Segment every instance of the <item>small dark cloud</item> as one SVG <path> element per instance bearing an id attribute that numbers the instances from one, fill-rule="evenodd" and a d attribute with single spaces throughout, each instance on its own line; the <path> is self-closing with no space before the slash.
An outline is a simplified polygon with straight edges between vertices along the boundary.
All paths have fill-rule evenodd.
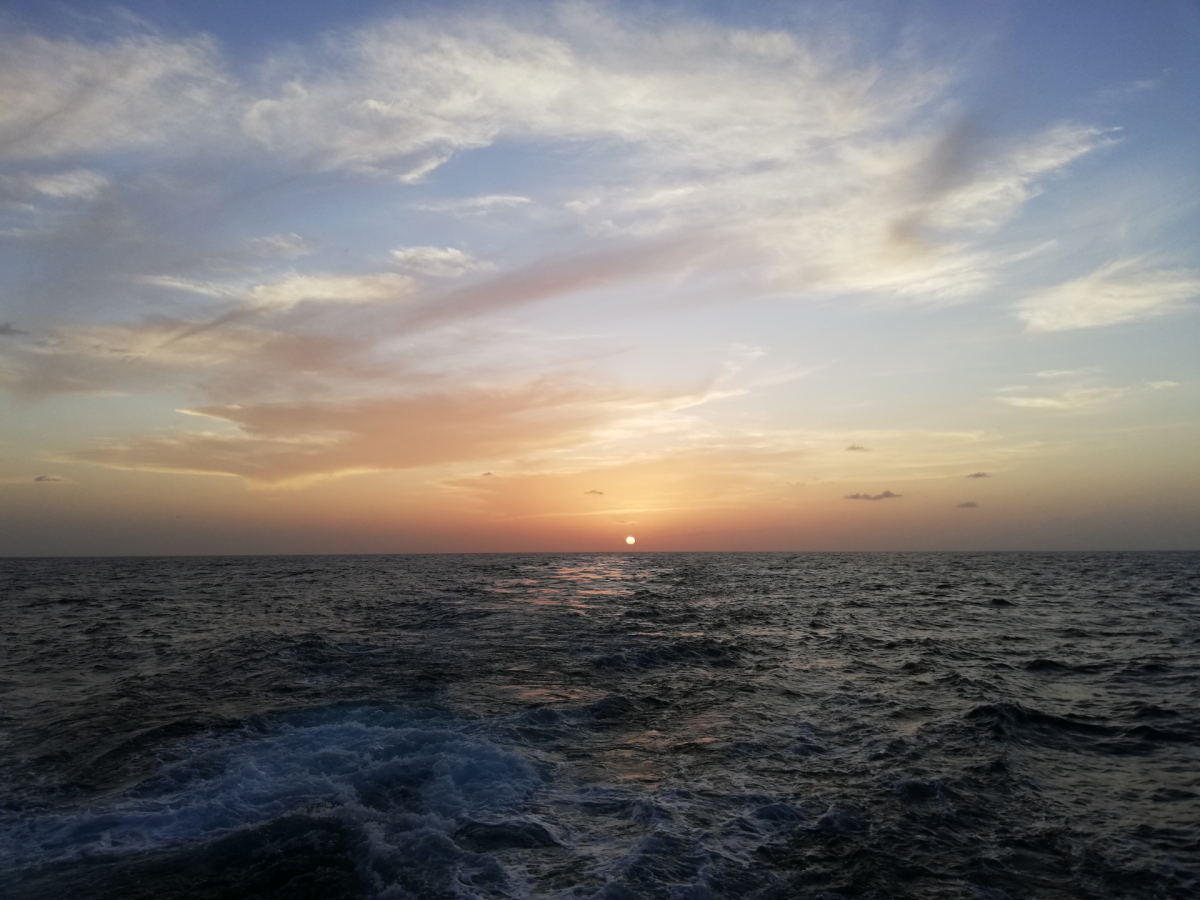
<path id="1" fill-rule="evenodd" d="M 984 478 L 991 477 L 989 473 L 985 472 L 977 472 L 968 475 L 967 478 L 974 479 Z"/>
<path id="2" fill-rule="evenodd" d="M 957 508 L 972 509 L 978 508 L 978 504 L 974 501 L 966 501 L 955 505 Z"/>
<path id="3" fill-rule="evenodd" d="M 864 446 L 853 444 L 845 448 L 848 451 L 862 451 L 866 452 L 870 450 Z"/>
<path id="4" fill-rule="evenodd" d="M 886 499 L 897 499 L 904 495 L 895 494 L 889 490 L 886 490 L 878 495 L 870 495 L 862 493 L 857 493 L 850 495 L 845 495 L 844 499 L 853 500 L 867 500 L 874 501 Z"/>
<path id="5" fill-rule="evenodd" d="M 32 480 L 35 482 L 61 482 L 65 480 L 63 477 L 55 475 L 39 475 Z"/>
<path id="6" fill-rule="evenodd" d="M 27 332 L 17 328 L 10 323 L 4 322 L 0 324 L 0 336 L 17 336 L 29 334 Z"/>
<path id="7" fill-rule="evenodd" d="M 593 489 L 585 492 L 583 492 L 587 495 L 604 495 L 603 491 Z"/>
<path id="8" fill-rule="evenodd" d="M 481 474 L 483 475 L 480 477 L 492 477 L 493 473 L 489 471 Z"/>

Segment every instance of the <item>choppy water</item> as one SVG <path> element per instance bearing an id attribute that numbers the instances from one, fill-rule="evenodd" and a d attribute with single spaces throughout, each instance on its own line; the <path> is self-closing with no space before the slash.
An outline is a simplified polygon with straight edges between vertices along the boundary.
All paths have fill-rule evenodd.
<path id="1" fill-rule="evenodd" d="M 12 898 L 609 898 L 1192 898 L 1200 895 L 1200 554 L 673 554 L 0 560 L 0 887 Z"/>

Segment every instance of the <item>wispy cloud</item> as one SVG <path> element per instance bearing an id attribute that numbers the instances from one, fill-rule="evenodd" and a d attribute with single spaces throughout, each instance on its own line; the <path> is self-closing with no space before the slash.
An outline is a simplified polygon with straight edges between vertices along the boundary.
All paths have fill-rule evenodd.
<path id="1" fill-rule="evenodd" d="M 457 216 L 479 216 L 498 209 L 509 209 L 523 206 L 532 203 L 531 198 L 519 195 L 499 194 L 491 194 L 418 204 L 414 204 L 414 208 L 428 211 L 444 213 Z"/>
<path id="2" fill-rule="evenodd" d="M 64 327 L 37 341 L 27 341 L 7 350 L 0 360 L 0 385 L 21 396 L 36 397 L 59 393 L 86 393 L 168 387 L 200 383 L 210 393 L 254 398 L 283 384 L 307 386 L 308 391 L 335 378 L 351 379 L 358 391 L 378 370 L 359 359 L 362 344 L 337 337 L 291 334 L 234 322 L 213 326 L 211 322 L 157 318 L 130 325 L 97 325 Z M 386 369 L 395 378 L 396 367 Z"/>
<path id="3" fill-rule="evenodd" d="M 965 476 L 970 479 L 978 479 L 992 477 L 989 472 L 981 472 L 970 473 L 969 475 Z"/>
<path id="4" fill-rule="evenodd" d="M 694 239 L 685 240 L 632 242 L 628 241 L 600 242 L 601 249 L 590 252 L 570 252 L 546 257 L 519 269 L 497 274 L 473 285 L 432 295 L 398 314 L 392 327 L 405 331 L 511 309 L 580 291 L 654 275 L 686 265 L 713 251 L 711 244 Z"/>
<path id="5" fill-rule="evenodd" d="M 1054 369 L 1038 371 L 1035 377 L 1044 378 L 1055 379 L 1095 374 L 1101 370 L 1092 366 L 1088 368 L 1072 369 Z"/>
<path id="6" fill-rule="evenodd" d="M 578 178 L 573 190 L 588 197 L 579 220 L 593 238 L 616 237 L 706 251 L 657 255 L 660 270 L 737 268 L 761 288 L 792 292 L 853 292 L 939 303 L 971 296 L 986 287 L 1007 258 L 989 253 L 977 240 L 1012 218 L 1045 178 L 1108 139 L 1094 128 L 1062 125 L 1004 142 L 938 113 L 953 82 L 951 70 L 898 54 L 866 66 L 829 47 L 781 32 L 727 29 L 663 16 L 653 24 L 580 2 L 504 22 L 498 15 L 401 17 L 333 36 L 310 53 L 272 59 L 255 85 L 240 84 L 224 67 L 216 47 L 202 40 L 171 42 L 149 34 L 93 44 L 19 37 L 6 45 L 0 90 L 21 100 L 0 123 L 10 154 L 44 158 L 152 147 L 190 155 L 207 146 L 228 160 L 258 161 L 266 153 L 289 179 L 312 169 L 383 175 L 409 183 L 428 177 L 451 156 L 502 142 L 573 149 L 588 141 L 603 143 L 607 162 Z M 170 247 L 195 235 L 154 232 L 137 205 L 178 177 L 122 191 L 91 219 L 69 222 L 72 236 L 44 249 L 75 260 L 30 302 L 87 294 L 118 270 L 143 270 L 178 284 L 217 283 L 193 264 L 151 268 L 156 262 L 193 253 Z M 338 269 L 302 272 L 258 292 L 275 304 L 375 297 L 380 275 Z M 522 194 L 493 193 L 414 204 L 456 216 L 537 204 Z M 440 277 L 467 270 L 469 261 L 408 248 L 397 261 L 415 273 Z M 86 193 L 110 176 L 76 169 L 42 178 L 44 190 Z M 251 252 L 286 257 L 306 255 L 308 244 L 288 234 L 252 241 Z M 608 281 L 646 273 L 644 252 L 612 253 Z M 196 184 L 186 189 L 202 194 L 214 186 Z"/>
<path id="7" fill-rule="evenodd" d="M 1142 258 L 1128 258 L 1109 263 L 1084 276 L 1033 294 L 1018 304 L 1016 313 L 1030 332 L 1052 332 L 1112 325 L 1165 314 L 1178 308 L 1183 302 L 1200 294 L 1200 276 L 1193 272 L 1178 270 L 1149 269 Z"/>
<path id="8" fill-rule="evenodd" d="M 410 278 L 392 273 L 364 275 L 323 274 L 294 274 L 273 282 L 256 286 L 249 291 L 250 302 L 256 307 L 273 310 L 288 309 L 302 303 L 377 303 L 401 300 L 416 292 L 416 283 Z"/>
<path id="9" fill-rule="evenodd" d="M 764 277 L 775 289 L 866 291 L 938 301 L 969 296 L 993 282 L 993 269 L 1004 262 L 975 246 L 975 239 L 1004 225 L 1039 189 L 1040 180 L 1109 139 L 1093 127 L 1058 125 L 1021 140 L 990 141 L 980 131 L 930 114 L 952 81 L 949 71 L 896 57 L 867 68 L 783 32 L 729 30 L 695 23 L 633 24 L 587 4 L 571 4 L 519 27 L 496 18 L 397 19 L 338 39 L 332 52 L 247 108 L 243 128 L 271 151 L 319 167 L 389 175 L 407 183 L 423 180 L 454 155 L 501 141 L 606 142 L 611 159 L 609 177 L 567 205 L 598 233 L 658 236 L 719 230 L 721 243 L 765 267 Z M 487 195 L 423 206 L 464 214 L 528 201 L 521 195 Z"/>
<path id="10" fill-rule="evenodd" d="M 312 249 L 302 236 L 294 233 L 270 235 L 252 239 L 247 243 L 251 252 L 262 256 L 290 258 L 300 257 L 313 253 Z"/>
<path id="11" fill-rule="evenodd" d="M 856 444 L 851 445 L 844 448 L 848 451 L 868 451 L 869 448 Z"/>
<path id="12" fill-rule="evenodd" d="M 974 501 L 967 501 L 956 504 L 956 508 L 971 509 L 978 508 L 978 503 Z"/>
<path id="13" fill-rule="evenodd" d="M 1123 100 L 1132 96 L 1158 90 L 1162 87 L 1166 78 L 1165 74 L 1157 78 L 1147 78 L 1134 80 L 1102 90 L 1097 97 L 1101 102 L 1110 103 L 1116 101 Z"/>
<path id="14" fill-rule="evenodd" d="M 1067 387 L 1053 394 L 1029 395 L 1004 394 L 997 398 L 1001 403 L 1018 408 L 1064 412 L 1079 412 L 1099 408 L 1113 401 L 1135 394 L 1175 387 L 1178 383 L 1170 381 L 1156 381 L 1133 385 L 1120 386 L 1104 385 L 1083 385 Z"/>
<path id="15" fill-rule="evenodd" d="M 618 388 L 541 381 L 511 388 L 454 388 L 412 396 L 350 401 L 214 406 L 191 411 L 233 426 L 237 432 L 182 432 L 134 439 L 72 452 L 63 458 L 121 468 L 151 471 L 236 475 L 256 485 L 293 485 L 354 473 L 442 465 L 471 460 L 502 459 L 580 444 L 592 439 L 596 429 L 637 413 L 647 402 L 671 402 L 671 398 Z"/>
<path id="16" fill-rule="evenodd" d="M 889 499 L 898 499 L 904 495 L 895 494 L 888 489 L 879 494 L 871 495 L 863 493 L 857 493 L 845 496 L 844 499 L 853 500 L 862 500 L 875 501 Z"/>
<path id="17" fill-rule="evenodd" d="M 99 173 L 85 169 L 74 169 L 50 174 L 28 172 L 9 175 L 0 175 L 0 200 L 23 200 L 35 197 L 72 200 L 93 200 L 111 183 L 107 177 Z"/>
<path id="18" fill-rule="evenodd" d="M 1002 396 L 998 398 L 1001 403 L 1018 408 L 1065 411 L 1075 411 L 1099 406 L 1128 395 L 1132 389 L 1125 387 L 1092 387 L 1067 390 L 1057 395 L 1027 396 Z"/>
<path id="19" fill-rule="evenodd" d="M 33 160 L 160 144 L 169 139 L 207 137 L 227 114 L 234 92 L 215 47 L 203 40 L 173 42 L 151 35 L 132 36 L 108 43 L 86 44 L 71 40 L 54 40 L 32 35 L 11 35 L 0 44 L 0 94 L 6 101 L 0 108 L 0 158 Z"/>
<path id="20" fill-rule="evenodd" d="M 456 278 L 475 270 L 494 268 L 492 264 L 474 257 L 468 253 L 455 248 L 441 248 L 429 246 L 400 247 L 391 251 L 391 257 L 400 268 L 415 274 L 441 278 Z"/>

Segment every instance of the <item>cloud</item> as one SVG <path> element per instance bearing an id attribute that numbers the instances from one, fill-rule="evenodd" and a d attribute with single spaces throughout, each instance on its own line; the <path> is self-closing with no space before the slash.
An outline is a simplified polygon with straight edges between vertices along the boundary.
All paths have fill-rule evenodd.
<path id="1" fill-rule="evenodd" d="M 215 124 L 226 115 L 234 92 L 212 44 L 202 39 L 173 42 L 149 35 L 132 36 L 106 43 L 86 44 L 71 40 L 52 40 L 36 36 L 11 34 L 0 42 L 0 94 L 6 101 L 0 108 L 0 159 L 32 160 L 156 145 L 168 140 L 212 134 Z"/>
<path id="2" fill-rule="evenodd" d="M 561 209 L 564 195 L 588 198 L 571 228 L 626 247 L 609 253 L 605 283 L 648 274 L 647 255 L 633 246 L 642 239 L 691 252 L 657 253 L 652 265 L 662 272 L 729 270 L 771 291 L 875 293 L 921 302 L 946 302 L 971 296 L 993 282 L 995 269 L 1012 261 L 983 250 L 977 240 L 1013 217 L 1047 177 L 1108 139 L 1094 128 L 1061 125 L 1012 141 L 993 140 L 943 114 L 954 73 L 904 53 L 861 64 L 832 41 L 761 30 L 735 30 L 663 16 L 649 23 L 579 2 L 502 21 L 496 16 L 398 17 L 265 61 L 254 84 L 238 84 L 209 41 L 167 41 L 148 34 L 99 43 L 11 39 L 28 65 L 0 64 L 25 110 L 11 113 L 12 151 L 40 158 L 82 154 L 158 148 L 158 159 L 219 154 L 224 172 L 267 156 L 283 182 L 315 170 L 343 170 L 411 182 L 427 177 L 452 155 L 499 144 L 558 154 L 588 153 L 567 193 L 538 202 L 516 193 L 489 193 L 413 206 L 459 216 L 534 205 L 542 216 Z M 45 258 L 65 262 L 23 298 L 31 308 L 96 307 L 96 294 L 131 272 L 147 272 L 158 284 L 221 300 L 252 289 L 265 306 L 279 311 L 303 302 L 380 302 L 412 292 L 383 275 L 301 270 L 267 285 L 229 285 L 197 264 L 201 216 L 175 222 L 154 205 L 224 212 L 232 200 L 206 167 L 188 166 L 101 191 L 89 217 L 70 219 L 42 248 Z M 422 306 L 421 324 L 503 307 L 460 295 Z M 474 260 L 426 255 L 398 259 L 414 273 L 442 277 L 483 266 Z M 243 250 L 266 257 L 305 256 L 309 245 L 292 233 L 252 240 Z M 529 265 L 526 276 L 590 266 L 585 254 Z M 78 169 L 56 175 L 59 191 L 90 191 Z M 512 298 L 513 283 L 494 283 L 498 297 Z M 527 281 L 530 300 L 554 294 Z"/>
<path id="3" fill-rule="evenodd" d="M 142 277 L 139 281 L 143 284 L 195 294 L 216 299 L 231 300 L 257 312 L 282 312 L 304 303 L 329 304 L 374 304 L 406 300 L 417 293 L 418 285 L 414 278 L 393 273 L 360 274 L 302 273 L 291 272 L 272 281 L 260 283 L 205 281 L 166 275 Z"/>
<path id="4" fill-rule="evenodd" d="M 284 310 L 305 302 L 328 303 L 379 303 L 404 299 L 415 292 L 416 284 L 411 278 L 391 273 L 369 275 L 317 274 L 293 274 L 274 282 L 256 286 L 249 291 L 250 302 L 259 309 Z"/>
<path id="5" fill-rule="evenodd" d="M 886 489 L 884 492 L 874 495 L 870 495 L 862 493 L 857 493 L 850 495 L 846 495 L 843 499 L 854 500 L 865 500 L 874 501 L 888 499 L 897 499 L 902 497 L 903 495 L 896 494 Z"/>
<path id="6" fill-rule="evenodd" d="M 252 398 L 287 384 L 308 391 L 345 379 L 360 389 L 363 382 L 383 375 L 379 367 L 357 359 L 363 348 L 358 341 L 330 336 L 293 334 L 228 322 L 217 325 L 207 321 L 182 320 L 163 317 L 128 325 L 78 325 L 58 329 L 43 339 L 18 345 L 0 356 L 0 385 L 21 396 L 36 397 L 59 393 L 88 393 L 200 384 L 208 393 Z M 393 364 L 385 370 L 394 379 L 398 370 Z"/>
<path id="7" fill-rule="evenodd" d="M 262 256 L 292 258 L 303 256 L 312 253 L 312 249 L 300 235 L 293 233 L 270 235 L 252 239 L 248 243 L 251 252 Z"/>
<path id="8" fill-rule="evenodd" d="M 970 479 L 976 479 L 992 477 L 989 473 L 980 471 L 965 476 Z"/>
<path id="9" fill-rule="evenodd" d="M 867 447 L 855 444 L 853 444 L 845 448 L 848 451 L 868 451 L 869 449 Z"/>
<path id="10" fill-rule="evenodd" d="M 583 492 L 587 495 L 598 495 L 603 496 L 605 492 L 593 489 Z"/>
<path id="11" fill-rule="evenodd" d="M 469 254 L 455 248 L 440 248 L 429 246 L 400 247 L 391 251 L 392 258 L 402 269 L 416 274 L 442 278 L 455 278 L 479 269 L 493 268 L 490 263 L 477 259 Z"/>
<path id="12" fill-rule="evenodd" d="M 693 243 L 647 243 L 637 247 L 621 242 L 590 254 L 564 254 L 460 288 L 419 293 L 416 279 L 396 273 L 357 275 L 289 273 L 262 283 L 200 280 L 166 275 L 141 277 L 138 284 L 196 295 L 209 301 L 210 318 L 156 317 L 132 324 L 62 326 L 44 340 L 7 350 L 0 360 L 0 385 L 27 396 L 160 386 L 185 379 L 228 400 L 239 389 L 251 400 L 278 386 L 306 384 L 310 390 L 344 392 L 352 397 L 364 390 L 376 392 L 383 377 L 396 380 L 405 366 L 385 344 L 422 329 L 505 310 L 639 276 L 649 276 L 701 254 L 706 249 Z M 273 328 L 291 328 L 319 317 L 324 334 L 295 334 Z M 402 359 L 414 358 L 410 348 Z"/>
<path id="13" fill-rule="evenodd" d="M 1043 370 L 1035 373 L 1037 378 L 1062 378 L 1093 374 L 1100 371 L 1097 367 L 1089 367 L 1087 368 L 1065 370 L 1061 369 Z"/>
<path id="14" fill-rule="evenodd" d="M 1004 396 L 997 398 L 1001 403 L 1018 408 L 1066 411 L 1084 409 L 1101 405 L 1129 394 L 1131 389 L 1120 387 L 1094 387 L 1068 390 L 1056 396 Z"/>
<path id="15" fill-rule="evenodd" d="M 458 216 L 475 216 L 484 215 L 493 210 L 523 206 L 532 202 L 531 198 L 518 195 L 492 194 L 413 205 L 415 209 L 445 213 Z"/>
<path id="16" fill-rule="evenodd" d="M 29 334 L 27 332 L 17 328 L 10 323 L 4 322 L 0 324 L 0 336 L 20 336 Z"/>
<path id="17" fill-rule="evenodd" d="M 503 142 L 576 147 L 590 141 L 605 145 L 608 169 L 583 199 L 567 205 L 596 231 L 643 236 L 719 231 L 723 245 L 765 267 L 766 282 L 775 289 L 876 292 L 942 302 L 975 294 L 994 281 L 993 269 L 1005 263 L 973 246 L 978 236 L 995 231 L 1040 191 L 1040 181 L 1110 139 L 1094 127 L 1058 125 L 1016 141 L 988 140 L 980 129 L 935 114 L 952 80 L 949 69 L 914 64 L 913 56 L 896 56 L 860 66 L 815 38 L 810 42 L 782 32 L 734 30 L 664 18 L 652 24 L 611 16 L 596 5 L 577 3 L 526 16 L 519 25 L 491 17 L 398 18 L 340 37 L 268 97 L 250 103 L 243 118 L 244 130 L 272 152 L 320 169 L 348 169 L 417 183 L 457 154 Z M 529 201 L 516 195 L 489 195 L 422 206 L 461 214 Z"/>
<path id="18" fill-rule="evenodd" d="M 1157 90 L 1162 87 L 1166 79 L 1165 75 L 1152 79 L 1138 79 L 1100 91 L 1098 99 L 1104 102 L 1110 103 L 1114 101 L 1122 100 L 1134 95 Z"/>
<path id="19" fill-rule="evenodd" d="M 675 155 L 702 161 L 713 153 L 738 157 L 767 126 L 777 155 L 794 142 L 777 140 L 787 129 L 768 121 L 771 113 L 787 111 L 803 122 L 826 116 L 813 101 L 821 74 L 819 61 L 785 34 L 754 36 L 688 25 L 664 30 L 628 29 L 592 7 L 578 4 L 525 29 L 491 17 L 427 20 L 398 18 L 344 38 L 323 69 L 301 74 L 271 98 L 252 103 L 244 118 L 246 131 L 277 151 L 309 156 L 324 167 L 388 172 L 405 181 L 417 181 L 457 151 L 485 146 L 499 139 L 615 140 L 625 144 L 673 147 Z M 701 72 L 693 64 L 698 55 L 713 63 Z M 841 87 L 852 92 L 865 87 L 860 73 L 857 83 Z M 738 134 L 751 121 L 756 134 Z"/>
<path id="20" fill-rule="evenodd" d="M 1179 270 L 1154 270 L 1145 268 L 1141 258 L 1126 258 L 1109 263 L 1084 276 L 1031 295 L 1017 305 L 1017 314 L 1029 332 L 1052 332 L 1112 325 L 1165 314 L 1178 308 L 1183 302 L 1200 294 L 1200 274 Z"/>
<path id="21" fill-rule="evenodd" d="M 603 249 L 591 252 L 570 252 L 547 257 L 523 267 L 465 287 L 433 295 L 429 299 L 401 310 L 392 327 L 407 331 L 455 320 L 503 311 L 579 291 L 597 288 L 617 282 L 655 275 L 684 266 L 715 250 L 712 246 L 698 239 L 668 241 L 647 241 L 637 244 L 627 241 L 601 243 Z"/>
<path id="22" fill-rule="evenodd" d="M 38 196 L 54 199 L 83 200 L 94 200 L 110 183 L 108 178 L 99 173 L 85 169 L 77 169 L 51 174 L 22 173 L 13 175 L 0 175 L 0 200 L 23 200 Z"/>
<path id="23" fill-rule="evenodd" d="M 966 501 L 955 505 L 957 508 L 972 509 L 978 508 L 978 504 L 974 501 Z"/>
<path id="24" fill-rule="evenodd" d="M 1063 124 L 1054 126 L 1031 138 L 1008 145 L 988 146 L 981 129 L 969 121 L 962 121 L 939 138 L 928 157 L 925 197 L 930 204 L 917 212 L 925 228 L 992 231 L 1007 221 L 1030 199 L 1040 193 L 1039 180 L 1112 139 L 1097 129 Z"/>
<path id="25" fill-rule="evenodd" d="M 545 379 L 510 388 L 452 388 L 404 397 L 201 407 L 189 412 L 233 426 L 236 432 L 179 432 L 147 436 L 71 452 L 63 459 L 134 470 L 234 475 L 257 485 L 294 485 L 354 473 L 415 468 L 536 453 L 582 444 L 592 439 L 599 428 L 638 414 L 648 404 L 679 403 L 678 395 L 653 394 L 612 387 Z"/>
<path id="26" fill-rule="evenodd" d="M 1000 402 L 1013 407 L 1067 412 L 1080 411 L 1102 406 L 1112 401 L 1136 394 L 1175 387 L 1178 383 L 1171 381 L 1154 381 L 1135 385 L 1121 386 L 1099 385 L 1079 385 L 1065 388 L 1056 394 L 1050 395 L 1023 396 L 1015 395 L 997 397 Z M 1022 388 L 1014 388 L 1008 390 L 1022 390 Z"/>
<path id="27" fill-rule="evenodd" d="M 981 248 L 979 240 L 1013 218 L 1025 202 L 1037 193 L 1039 180 L 1102 143 L 1103 135 L 1094 129 L 1054 130 L 1003 146 L 980 145 L 969 149 L 972 157 L 956 164 L 964 172 L 949 181 L 957 186 L 929 190 L 930 170 L 942 166 L 941 131 L 917 124 L 919 105 L 909 108 L 913 122 L 890 122 L 893 131 L 886 137 L 878 110 L 866 117 L 863 130 L 840 140 L 855 151 L 846 155 L 807 157 L 800 147 L 792 160 L 750 168 L 751 152 L 743 166 L 717 170 L 687 182 L 667 171 L 660 175 L 668 185 L 633 187 L 598 200 L 590 213 L 636 233 L 656 233 L 712 227 L 720 229 L 728 243 L 761 271 L 764 286 L 775 291 L 877 294 L 909 302 L 938 303 L 960 302 L 995 284 L 999 268 L 1018 262 L 1026 253 L 992 254 Z"/>
<path id="28" fill-rule="evenodd" d="M 270 281 L 255 283 L 203 280 L 167 275 L 144 276 L 137 280 L 142 284 L 200 295 L 206 297 L 237 302 L 248 310 L 259 312 L 281 312 L 302 304 L 374 304 L 407 300 L 418 291 L 418 282 L 411 277 L 394 273 L 354 274 L 314 273 L 305 274 L 292 272 Z"/>
<path id="29" fill-rule="evenodd" d="M 69 479 L 63 476 L 55 475 L 39 475 L 37 476 L 15 476 L 0 477 L 0 484 L 67 484 L 71 483 Z"/>

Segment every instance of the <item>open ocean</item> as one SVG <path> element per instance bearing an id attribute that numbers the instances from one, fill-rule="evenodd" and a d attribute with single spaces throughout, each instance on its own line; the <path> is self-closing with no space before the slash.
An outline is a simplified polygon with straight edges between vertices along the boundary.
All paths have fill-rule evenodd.
<path id="1" fill-rule="evenodd" d="M 851 898 L 1188 898 L 1200 897 L 1200 553 L 710 554 L 599 554 L 32 559 L 0 559 L 0 893 L 10 900 L 246 898 Z"/>

